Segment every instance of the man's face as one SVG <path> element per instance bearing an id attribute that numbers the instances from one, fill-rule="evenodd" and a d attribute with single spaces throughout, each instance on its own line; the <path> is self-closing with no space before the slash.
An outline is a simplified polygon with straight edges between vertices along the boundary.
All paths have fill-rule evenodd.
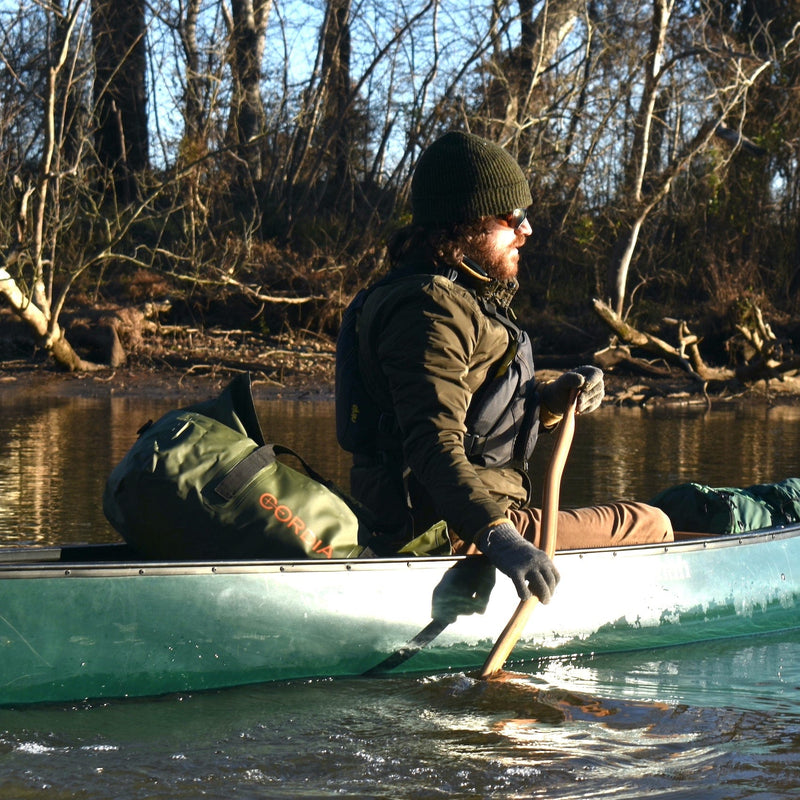
<path id="1" fill-rule="evenodd" d="M 467 255 L 475 259 L 487 272 L 490 276 L 500 281 L 506 281 L 517 277 L 519 258 L 519 248 L 523 246 L 533 231 L 527 218 L 515 229 L 510 215 L 508 222 L 504 217 L 493 218 L 488 221 L 486 233 L 472 242 Z"/>

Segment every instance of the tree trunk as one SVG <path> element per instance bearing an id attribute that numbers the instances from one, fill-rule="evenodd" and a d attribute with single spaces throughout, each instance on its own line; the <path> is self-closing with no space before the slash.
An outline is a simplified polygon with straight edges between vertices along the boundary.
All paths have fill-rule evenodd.
<path id="1" fill-rule="evenodd" d="M 95 64 L 94 109 L 96 124 L 95 146 L 99 161 L 112 175 L 117 196 L 122 202 L 129 202 L 138 195 L 136 173 L 147 167 L 149 141 L 146 96 L 145 3 L 141 0 L 92 0 L 92 34 Z"/>
<path id="2" fill-rule="evenodd" d="M 346 190 L 351 180 L 352 132 L 346 121 L 351 102 L 350 67 L 351 42 L 350 31 L 350 0 L 330 0 L 323 37 L 323 50 L 322 63 L 324 83 L 322 105 L 325 114 L 322 125 L 323 146 L 332 154 L 328 195 L 335 201 L 348 201 Z M 353 200 L 351 192 L 349 199 Z"/>
<path id="3" fill-rule="evenodd" d="M 352 134 L 349 130 L 352 117 L 352 103 L 355 93 L 350 80 L 350 0 L 327 0 L 325 17 L 319 38 L 315 67 L 310 79 L 292 143 L 285 185 L 285 199 L 289 221 L 285 234 L 290 237 L 300 211 L 306 207 L 313 191 L 318 197 L 321 177 L 327 175 L 328 181 L 326 202 L 338 206 L 337 195 L 352 177 Z"/>
<path id="4" fill-rule="evenodd" d="M 186 62 L 184 109 L 184 137 L 192 146 L 193 156 L 199 145 L 205 150 L 204 142 L 200 145 L 205 127 L 205 114 L 203 100 L 204 79 L 201 74 L 200 59 L 200 51 L 197 39 L 197 24 L 201 9 L 200 0 L 189 0 L 186 5 L 186 11 L 180 25 L 181 42 Z"/>
<path id="5" fill-rule="evenodd" d="M 232 98 L 228 128 L 228 139 L 236 148 L 240 159 L 239 180 L 247 182 L 261 179 L 262 167 L 259 147 L 253 143 L 263 128 L 264 116 L 260 87 L 261 83 L 261 67 L 265 40 L 267 20 L 271 6 L 271 0 L 232 0 L 229 22 L 231 43 Z"/>
<path id="6" fill-rule="evenodd" d="M 12 309 L 28 326 L 36 336 L 41 347 L 48 351 L 59 366 L 69 371 L 87 371 L 101 368 L 97 365 L 81 359 L 64 336 L 64 332 L 56 320 L 49 319 L 40 308 L 26 298 L 5 267 L 0 267 L 0 296 L 5 297 Z"/>

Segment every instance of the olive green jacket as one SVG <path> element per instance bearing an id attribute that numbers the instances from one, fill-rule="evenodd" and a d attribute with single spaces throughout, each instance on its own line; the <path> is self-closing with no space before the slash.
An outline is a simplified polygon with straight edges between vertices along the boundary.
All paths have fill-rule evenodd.
<path id="1" fill-rule="evenodd" d="M 502 323 L 486 315 L 472 292 L 442 275 L 413 274 L 374 288 L 364 305 L 359 326 L 359 368 L 365 387 L 382 408 L 394 414 L 398 429 L 396 456 L 380 459 L 355 458 L 351 478 L 351 493 L 385 520 L 389 519 L 408 534 L 417 535 L 442 518 L 446 520 L 450 529 L 469 543 L 486 527 L 503 517 L 510 505 L 524 503 L 529 497 L 527 476 L 513 468 L 484 468 L 469 462 L 464 450 L 465 421 L 472 396 L 484 383 L 492 365 L 506 353 L 509 333 Z"/>

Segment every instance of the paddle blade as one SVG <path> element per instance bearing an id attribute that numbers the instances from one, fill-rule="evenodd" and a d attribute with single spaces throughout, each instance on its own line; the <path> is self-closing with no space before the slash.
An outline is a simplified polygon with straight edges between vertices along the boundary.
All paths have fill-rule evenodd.
<path id="1" fill-rule="evenodd" d="M 484 664 L 480 675 L 481 679 L 492 678 L 502 671 L 506 661 L 523 631 L 533 610 L 538 603 L 538 599 L 534 596 L 527 600 L 522 600 L 496 642 Z"/>

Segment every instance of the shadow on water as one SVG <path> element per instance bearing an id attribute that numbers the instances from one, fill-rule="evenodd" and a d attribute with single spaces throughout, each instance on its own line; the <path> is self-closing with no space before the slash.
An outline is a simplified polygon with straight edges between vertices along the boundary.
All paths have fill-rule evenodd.
<path id="1" fill-rule="evenodd" d="M 530 797 L 546 792 L 548 797 L 625 796 L 626 784 L 637 793 L 675 784 L 676 771 L 688 772 L 720 757 L 719 746 L 730 741 L 733 728 L 754 725 L 737 713 L 735 720 L 721 712 L 628 701 L 603 700 L 558 689 L 543 690 L 518 679 L 501 684 L 481 682 L 462 674 L 415 680 L 382 680 L 242 689 L 201 696 L 106 704 L 67 709 L 38 709 L 16 720 L 6 712 L 0 715 L 0 758 L 6 767 L 0 774 L 0 788 L 23 784 L 52 787 L 50 796 L 65 797 L 76 791 L 102 797 L 158 797 L 227 796 L 233 787 L 247 796 L 287 797 Z M 7 773 L 13 764 L 19 783 Z"/>
<path id="2" fill-rule="evenodd" d="M 0 710 L 0 796 L 25 796 L 2 791 L 48 785 L 54 797 L 85 796 L 166 798 L 243 796 L 250 797 L 388 797 L 397 798 L 484 797 L 632 798 L 645 796 L 723 798 L 792 796 L 800 748 L 800 635 L 758 638 L 538 665 L 527 672 L 506 673 L 503 680 L 484 681 L 465 673 L 281 683 L 153 699 Z"/>

